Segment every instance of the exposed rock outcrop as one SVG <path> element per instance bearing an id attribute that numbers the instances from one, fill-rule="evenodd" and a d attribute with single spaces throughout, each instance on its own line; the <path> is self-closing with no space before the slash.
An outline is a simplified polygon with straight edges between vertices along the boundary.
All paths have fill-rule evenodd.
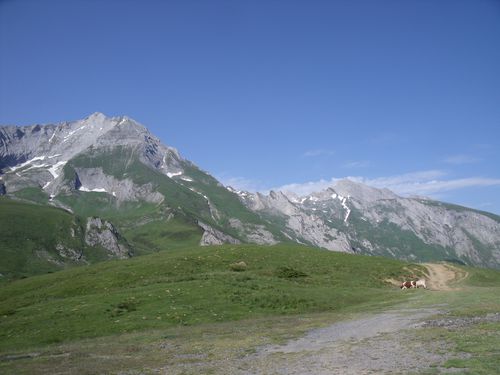
<path id="1" fill-rule="evenodd" d="M 201 246 L 217 245 L 228 244 L 240 244 L 241 241 L 214 228 L 204 223 L 199 221 L 198 224 L 204 231 L 204 232 L 200 241 Z"/>
<path id="2" fill-rule="evenodd" d="M 156 203 L 162 202 L 164 198 L 162 194 L 153 190 L 153 185 L 149 183 L 142 185 L 135 184 L 131 179 L 127 178 L 120 180 L 112 176 L 105 174 L 102 168 L 75 168 L 76 175 L 75 180 L 75 186 L 79 191 L 94 192 L 103 192 L 113 195 L 119 202 L 128 201 L 137 201 L 142 200 L 147 202 Z"/>
<path id="3" fill-rule="evenodd" d="M 74 261 L 83 261 L 86 263 L 88 263 L 84 260 L 83 256 L 83 252 L 81 250 L 79 251 L 59 243 L 59 244 L 56 245 L 56 249 L 59 255 L 63 258 Z M 72 227 L 71 230 L 73 230 Z"/>
<path id="4" fill-rule="evenodd" d="M 114 226 L 109 222 L 97 217 L 91 217 L 87 219 L 85 237 L 86 244 L 90 246 L 100 246 L 109 252 L 109 257 L 123 258 L 127 258 L 131 256 L 131 253 L 129 248 L 124 242 L 120 235 Z"/>
<path id="5" fill-rule="evenodd" d="M 231 218 L 229 221 L 230 226 L 238 231 L 241 236 L 246 239 L 247 242 L 259 244 L 264 245 L 273 245 L 278 243 L 271 232 L 270 232 L 262 225 L 253 224 L 249 223 L 244 223 L 240 220 L 236 218 Z"/>

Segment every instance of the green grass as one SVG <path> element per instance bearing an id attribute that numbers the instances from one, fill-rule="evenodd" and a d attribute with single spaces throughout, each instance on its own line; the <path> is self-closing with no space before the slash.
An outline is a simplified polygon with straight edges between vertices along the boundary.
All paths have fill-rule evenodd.
<path id="1" fill-rule="evenodd" d="M 382 303 L 390 305 L 406 296 L 384 282 L 387 277 L 397 278 L 409 271 L 402 269 L 409 264 L 398 261 L 375 257 L 355 256 L 296 246 L 283 246 L 263 247 L 252 245 L 241 245 L 177 250 L 148 255 L 128 260 L 106 262 L 12 282 L 0 288 L 0 350 L 6 351 L 100 336 L 187 325 L 194 325 L 270 316 L 329 311 L 354 311 L 359 307 Z M 230 265 L 243 260 L 247 265 L 247 271 L 233 272 Z M 300 277 L 286 277 L 290 272 L 283 273 L 284 266 Z"/>
<path id="2" fill-rule="evenodd" d="M 20 190 L 13 193 L 15 197 L 24 200 L 42 204 L 47 204 L 49 200 L 49 196 L 40 188 L 33 187 L 29 187 Z"/>
<path id="3" fill-rule="evenodd" d="M 0 288 L 1 311 L 0 316 L 0 372 L 21 374 L 70 373 L 86 374 L 109 373 L 147 374 L 172 369 L 173 373 L 221 373 L 219 365 L 230 367 L 263 345 L 282 343 L 292 338 L 304 335 L 308 330 L 368 313 L 395 307 L 399 309 L 437 308 L 449 312 L 440 318 L 450 319 L 466 316 L 480 316 L 500 311 L 500 271 L 460 267 L 469 273 L 469 277 L 459 285 L 460 290 L 448 291 L 411 290 L 404 293 L 383 283 L 386 277 L 398 278 L 408 273 L 407 266 L 418 272 L 419 266 L 382 258 L 333 253 L 299 246 L 282 246 L 264 247 L 240 245 L 179 250 L 159 253 L 125 261 L 112 261 L 13 282 Z M 463 369 L 465 374 L 495 374 L 499 364 L 500 328 L 498 323 L 481 323 L 453 331 L 442 328 L 425 328 L 415 332 L 420 344 L 425 345 L 427 341 L 445 341 L 456 355 L 442 366 Z M 37 357 L 5 361 L 6 355 L 25 355 L 30 353 Z M 243 260 L 247 266 L 246 270 L 231 271 L 231 265 Z M 431 369 L 423 373 L 439 373 L 440 369 Z M 472 357 L 463 359 L 464 351 Z"/>
<path id="4" fill-rule="evenodd" d="M 4 197 L 0 197 L 0 275 L 0 281 L 4 282 L 11 279 L 28 277 L 37 274 L 57 271 L 64 268 L 78 266 L 89 262 L 93 263 L 109 259 L 107 251 L 99 246 L 93 247 L 87 245 L 84 241 L 86 220 L 63 210 L 55 207 L 14 200 Z M 83 255 L 82 259 L 77 259 L 79 255 Z M 25 193 L 29 190 L 25 189 Z"/>
<path id="5" fill-rule="evenodd" d="M 209 221 L 211 217 L 208 205 L 204 198 L 179 184 L 161 173 L 148 167 L 139 160 L 139 155 L 137 151 L 131 148 L 118 146 L 108 150 L 97 149 L 88 151 L 87 153 L 79 155 L 67 163 L 64 168 L 64 175 L 69 184 L 74 180 L 75 168 L 102 168 L 107 175 L 115 176 L 119 180 L 129 178 L 136 184 L 141 186 L 147 184 L 151 184 L 153 190 L 158 191 L 164 195 L 166 204 L 171 207 L 182 207 L 188 214 L 192 214 L 194 217 L 199 216 Z M 112 206 L 113 202 L 108 202 L 107 205 Z"/>
<path id="6" fill-rule="evenodd" d="M 489 375 L 498 373 L 500 366 L 500 322 L 482 322 L 474 324 L 470 324 L 457 328 L 429 328 L 419 331 L 419 336 L 425 346 L 425 341 L 446 341 L 450 346 L 449 350 L 455 353 L 455 358 L 449 360 L 442 365 L 447 368 L 457 368 L 462 369 L 460 373 L 472 375 L 479 374 Z M 469 277 L 460 284 L 460 289 L 448 292 L 439 292 L 422 294 L 413 302 L 411 307 L 430 305 L 444 306 L 448 313 L 438 318 L 449 320 L 472 317 L 485 317 L 489 314 L 500 313 L 500 272 L 496 270 L 465 267 L 459 267 L 469 273 Z"/>
<path id="7" fill-rule="evenodd" d="M 145 202 L 124 202 L 118 204 L 116 198 L 106 193 L 94 192 L 84 192 L 76 191 L 71 194 L 57 196 L 57 200 L 70 207 L 78 215 L 84 217 L 96 216 L 110 220 L 121 222 L 127 222 L 131 220 L 136 220 L 144 216 L 154 213 L 157 209 L 157 205 Z"/>
<path id="8" fill-rule="evenodd" d="M 134 248 L 134 255 L 141 255 L 164 250 L 176 249 L 182 247 L 195 247 L 199 245 L 203 232 L 195 223 L 191 222 L 186 218 L 179 217 L 168 220 L 161 220 L 163 219 L 154 220 L 143 225 L 129 228 L 123 231 L 123 234 Z"/>
<path id="9" fill-rule="evenodd" d="M 55 262 L 62 262 L 73 263 L 62 258 L 55 250 L 58 244 L 81 251 L 85 248 L 83 243 L 81 222 L 74 216 L 60 209 L 15 201 L 5 198 L 0 198 L 0 271 L 4 278 L 23 277 L 38 273 L 54 271 L 62 267 Z"/>
<path id="10" fill-rule="evenodd" d="M 185 172 L 188 176 L 193 177 L 196 182 L 188 183 L 187 184 L 202 192 L 209 197 L 211 201 L 217 208 L 222 210 L 222 218 L 216 223 L 227 233 L 237 238 L 241 237 L 239 232 L 229 225 L 229 219 L 236 218 L 240 220 L 244 223 L 262 225 L 273 234 L 276 239 L 283 242 L 289 241 L 281 232 L 282 226 L 277 225 L 270 221 L 265 221 L 256 213 L 247 208 L 240 200 L 237 195 L 229 191 L 219 183 L 216 179 L 202 171 L 196 167 L 192 166 L 185 166 Z"/>

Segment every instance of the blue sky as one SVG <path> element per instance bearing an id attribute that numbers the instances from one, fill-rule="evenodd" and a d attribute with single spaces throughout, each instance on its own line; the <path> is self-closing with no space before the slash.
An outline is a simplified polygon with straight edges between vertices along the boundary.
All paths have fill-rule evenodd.
<path id="1" fill-rule="evenodd" d="M 378 187 L 386 186 L 402 194 L 419 194 L 498 213 L 500 215 L 500 1 L 494 0 L 266 1 L 0 0 L 0 125 L 46 123 L 83 118 L 97 110 L 111 116 L 125 114 L 142 123 L 167 144 L 178 148 L 182 154 L 226 183 L 253 190 L 265 190 L 282 187 L 302 192 L 329 186 L 335 179 L 349 176 Z"/>

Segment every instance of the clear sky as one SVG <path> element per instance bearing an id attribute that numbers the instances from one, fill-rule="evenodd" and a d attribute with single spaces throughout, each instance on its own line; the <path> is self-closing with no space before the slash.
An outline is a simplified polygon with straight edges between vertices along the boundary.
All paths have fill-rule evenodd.
<path id="1" fill-rule="evenodd" d="M 286 186 L 301 193 L 327 186 L 335 179 L 350 176 L 376 186 L 386 186 L 402 194 L 420 194 L 500 214 L 500 0 L 348 0 L 340 1 L 246 0 L 211 1 L 109 0 L 0 0 L 0 124 L 26 125 L 80 119 L 98 110 L 110 116 L 127 115 L 144 124 L 166 144 L 176 147 L 186 157 L 224 182 L 244 189 L 261 190 Z"/>

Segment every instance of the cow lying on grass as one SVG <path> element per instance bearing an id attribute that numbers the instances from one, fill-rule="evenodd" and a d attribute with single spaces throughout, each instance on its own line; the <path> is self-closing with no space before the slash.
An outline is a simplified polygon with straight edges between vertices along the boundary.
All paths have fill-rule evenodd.
<path id="1" fill-rule="evenodd" d="M 419 279 L 421 280 L 413 281 L 406 281 L 401 284 L 400 288 L 403 289 L 417 288 L 422 287 L 426 289 L 426 283 L 425 279 Z"/>

